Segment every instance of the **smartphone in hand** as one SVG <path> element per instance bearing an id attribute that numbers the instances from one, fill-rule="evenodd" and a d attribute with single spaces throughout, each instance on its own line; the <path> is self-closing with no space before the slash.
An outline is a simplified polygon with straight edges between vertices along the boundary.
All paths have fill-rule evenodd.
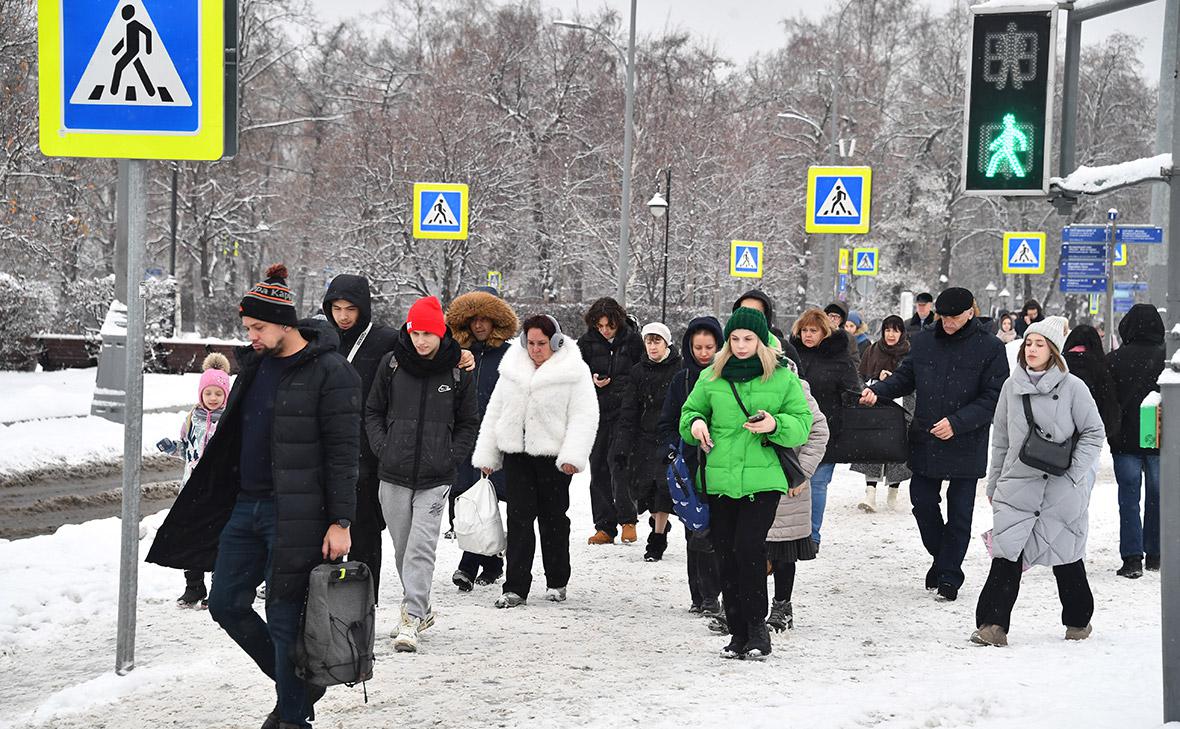
<path id="1" fill-rule="evenodd" d="M 766 412 L 759 412 L 747 418 L 747 423 L 756 423 L 764 420 L 766 416 Z"/>

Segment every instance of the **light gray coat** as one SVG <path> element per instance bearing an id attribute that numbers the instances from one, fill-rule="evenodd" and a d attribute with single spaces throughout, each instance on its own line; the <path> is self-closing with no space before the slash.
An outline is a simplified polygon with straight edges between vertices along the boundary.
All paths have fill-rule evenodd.
<path id="1" fill-rule="evenodd" d="M 992 502 L 994 520 L 992 556 L 1016 562 L 1023 551 L 1025 565 L 1057 566 L 1072 563 L 1084 558 L 1088 528 L 1088 506 L 1105 434 L 1099 411 L 1086 385 L 1077 377 L 1052 366 L 1035 386 L 1024 367 L 1017 367 L 1004 385 L 995 412 L 987 493 Z M 1025 464 L 1018 457 L 1029 430 L 1022 404 L 1022 394 L 1030 394 L 1034 421 L 1051 441 L 1062 442 L 1079 434 L 1070 468 L 1064 476 L 1053 476 Z"/>
<path id="2" fill-rule="evenodd" d="M 810 537 L 812 529 L 811 520 L 811 492 L 808 481 L 797 496 L 783 495 L 779 501 L 774 522 L 767 536 L 767 542 L 785 542 Z M 813 417 L 813 424 L 807 440 L 798 450 L 799 463 L 805 473 L 810 477 L 822 461 L 829 437 L 827 421 L 814 397 L 807 382 L 801 379 L 804 394 Z"/>

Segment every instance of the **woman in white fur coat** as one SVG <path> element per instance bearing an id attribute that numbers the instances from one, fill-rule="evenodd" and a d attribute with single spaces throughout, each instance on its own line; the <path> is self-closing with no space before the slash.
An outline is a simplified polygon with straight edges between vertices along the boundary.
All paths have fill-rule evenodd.
<path id="1" fill-rule="evenodd" d="M 507 566 L 503 593 L 494 604 L 501 609 L 515 607 L 526 603 L 532 580 L 531 569 L 536 549 L 535 522 L 539 530 L 547 590 L 546 600 L 564 602 L 571 572 L 569 550 L 569 487 L 573 475 L 587 469 L 599 422 L 598 401 L 589 371 L 574 341 L 563 336 L 555 318 L 539 314 L 524 321 L 519 343 L 505 354 L 499 368 L 499 378 L 489 402 L 472 457 L 472 465 L 489 474 L 503 467 L 507 484 Z"/>

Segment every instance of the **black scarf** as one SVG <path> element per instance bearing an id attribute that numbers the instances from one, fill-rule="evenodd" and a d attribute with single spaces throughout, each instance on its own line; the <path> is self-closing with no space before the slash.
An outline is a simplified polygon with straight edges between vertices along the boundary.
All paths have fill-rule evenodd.
<path id="1" fill-rule="evenodd" d="M 416 377 L 424 379 L 433 375 L 457 368 L 461 355 L 461 349 L 448 329 L 434 357 L 430 359 L 422 357 L 414 347 L 410 335 L 403 326 L 394 345 L 393 352 L 399 367 Z"/>

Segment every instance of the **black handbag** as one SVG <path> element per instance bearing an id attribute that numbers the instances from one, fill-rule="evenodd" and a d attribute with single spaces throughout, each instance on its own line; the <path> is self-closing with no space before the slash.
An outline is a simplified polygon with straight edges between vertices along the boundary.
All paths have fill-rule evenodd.
<path id="1" fill-rule="evenodd" d="M 862 406 L 858 404 L 843 404 L 840 409 L 839 432 L 834 432 L 829 440 L 823 461 L 827 463 L 859 463 L 880 464 L 905 463 L 909 457 L 909 447 L 907 410 L 891 400 L 880 398 L 875 406 Z"/>
<path id="2" fill-rule="evenodd" d="M 776 444 L 765 437 L 761 440 L 763 446 L 773 448 L 788 482 L 789 488 L 794 488 L 806 482 L 808 478 L 799 461 L 797 452 L 793 449 Z M 746 418 L 752 416 L 741 399 L 734 384 L 731 380 L 729 384 L 739 407 Z"/>
<path id="3" fill-rule="evenodd" d="M 1076 433 L 1071 439 L 1060 442 L 1051 441 L 1044 432 L 1034 421 L 1031 406 L 1031 396 L 1025 393 L 1022 398 L 1024 412 L 1029 430 L 1019 454 L 1019 460 L 1026 465 L 1054 476 L 1061 476 L 1066 474 L 1072 462 L 1074 449 L 1079 437 Z"/>

